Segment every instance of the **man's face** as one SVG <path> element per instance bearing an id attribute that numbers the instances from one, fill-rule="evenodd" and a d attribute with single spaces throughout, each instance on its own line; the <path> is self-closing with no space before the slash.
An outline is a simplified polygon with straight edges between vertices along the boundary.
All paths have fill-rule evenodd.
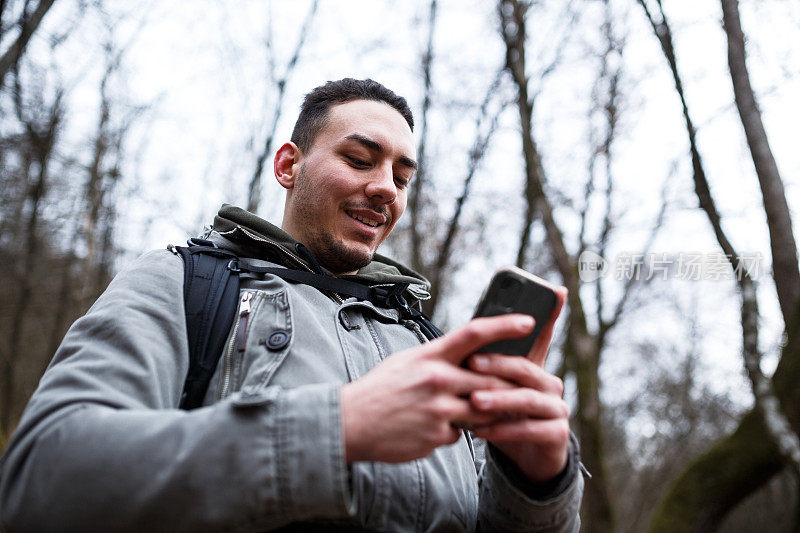
<path id="1" fill-rule="evenodd" d="M 413 135 L 404 118 L 388 104 L 370 100 L 357 100 L 330 107 L 325 127 L 320 131 L 308 153 L 301 155 L 293 185 L 289 190 L 282 228 L 310 249 L 325 267 L 337 274 L 355 272 L 370 262 L 377 248 L 386 238 L 405 209 L 407 198 L 407 188 L 416 168 Z"/>

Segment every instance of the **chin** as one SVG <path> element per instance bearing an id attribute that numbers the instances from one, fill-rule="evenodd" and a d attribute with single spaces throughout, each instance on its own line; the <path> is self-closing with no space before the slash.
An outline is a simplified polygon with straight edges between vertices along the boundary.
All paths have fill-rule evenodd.
<path id="1" fill-rule="evenodd" d="M 351 243 L 346 243 L 341 240 L 335 240 L 329 237 L 323 240 L 320 246 L 316 247 L 316 254 L 318 261 L 335 274 L 354 272 L 369 264 L 373 259 L 375 251 L 365 246 Z"/>
<path id="2" fill-rule="evenodd" d="M 373 259 L 374 255 L 374 251 L 358 247 L 343 247 L 344 249 L 340 250 L 339 257 L 347 266 L 347 270 L 358 270 L 369 264 Z"/>

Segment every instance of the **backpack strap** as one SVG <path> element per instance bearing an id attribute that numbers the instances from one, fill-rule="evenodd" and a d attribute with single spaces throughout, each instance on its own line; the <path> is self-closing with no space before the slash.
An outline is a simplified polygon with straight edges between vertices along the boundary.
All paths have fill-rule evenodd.
<path id="1" fill-rule="evenodd" d="M 189 369 L 179 405 L 181 409 L 189 410 L 200 406 L 217 365 L 237 309 L 239 289 L 239 272 L 231 268 L 231 262 L 237 258 L 236 254 L 219 248 L 211 242 L 201 239 L 190 239 L 187 247 L 171 247 L 172 251 L 182 257 L 184 264 L 184 297 L 189 353 Z"/>
<path id="2" fill-rule="evenodd" d="M 239 258 L 233 267 L 243 272 L 258 274 L 270 274 L 275 275 L 285 280 L 309 285 L 321 290 L 355 297 L 359 299 L 369 301 L 380 307 L 397 309 L 403 318 L 413 320 L 419 325 L 422 332 L 428 340 L 441 336 L 443 332 L 436 327 L 424 313 L 410 306 L 403 296 L 409 284 L 405 283 L 398 283 L 388 287 L 374 287 L 351 281 L 312 272 L 279 267 L 264 266 L 257 260 Z"/>

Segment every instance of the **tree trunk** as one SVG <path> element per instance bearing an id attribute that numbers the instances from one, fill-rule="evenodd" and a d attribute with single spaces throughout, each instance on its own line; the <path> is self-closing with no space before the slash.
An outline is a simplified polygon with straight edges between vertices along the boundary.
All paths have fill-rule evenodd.
<path id="1" fill-rule="evenodd" d="M 20 280 L 19 291 L 14 311 L 10 337 L 9 350 L 4 362 L 2 408 L 0 412 L 0 427 L 8 429 L 12 424 L 16 394 L 15 373 L 16 363 L 23 351 L 22 340 L 26 322 L 25 320 L 33 289 L 34 269 L 39 249 L 39 227 L 40 205 L 46 193 L 49 163 L 60 117 L 60 104 L 57 100 L 52 111 L 51 120 L 43 135 L 34 134 L 35 127 L 28 125 L 31 148 L 35 154 L 34 159 L 38 165 L 36 180 L 31 187 L 27 198 L 31 205 L 26 227 L 24 256 L 19 268 Z"/>
<path id="2" fill-rule="evenodd" d="M 109 126 L 111 105 L 106 90 L 107 81 L 114 70 L 110 65 L 106 70 L 100 86 L 100 92 L 101 100 L 95 139 L 93 145 L 92 161 L 89 166 L 85 190 L 86 205 L 84 211 L 84 218 L 82 226 L 82 232 L 87 251 L 83 265 L 79 284 L 80 292 L 81 307 L 86 307 L 94 297 L 92 288 L 93 282 L 92 277 L 96 268 L 99 226 L 99 220 L 102 209 L 106 201 L 106 173 L 104 169 L 106 156 L 110 147 L 110 135 Z"/>
<path id="3" fill-rule="evenodd" d="M 414 270 L 420 273 L 427 274 L 426 263 L 422 253 L 423 231 L 420 214 L 424 207 L 422 199 L 426 172 L 426 160 L 425 151 L 427 142 L 428 124 L 428 115 L 431 103 L 432 83 L 431 74 L 433 59 L 433 38 L 436 25 L 437 0 L 431 0 L 429 10 L 427 43 L 426 50 L 422 58 L 422 71 L 424 83 L 417 155 L 419 167 L 413 180 L 408 198 L 408 209 L 410 220 L 410 249 L 411 265 Z"/>
<path id="4" fill-rule="evenodd" d="M 518 89 L 518 102 L 526 176 L 525 192 L 526 206 L 516 264 L 524 267 L 531 226 L 535 217 L 540 216 L 544 226 L 547 243 L 564 284 L 569 291 L 568 302 L 570 313 L 564 356 L 574 369 L 578 385 L 576 421 L 582 448 L 582 460 L 594 477 L 587 483 L 583 499 L 582 518 L 584 530 L 590 532 L 608 532 L 613 530 L 612 506 L 605 471 L 602 426 L 602 406 L 599 394 L 598 370 L 601 347 L 588 331 L 585 313 L 579 293 L 580 286 L 576 263 L 569 257 L 562 233 L 555 220 L 552 207 L 544 191 L 545 174 L 540 153 L 532 133 L 532 107 L 525 72 L 525 6 L 516 0 L 501 0 L 499 6 L 503 37 L 506 44 L 506 67 L 510 72 Z"/>
<path id="5" fill-rule="evenodd" d="M 754 409 L 743 417 L 736 431 L 687 465 L 655 512 L 649 528 L 650 532 L 703 532 L 716 530 L 724 516 L 747 496 L 760 487 L 787 464 L 782 458 L 773 440 L 764 437 L 767 432 L 761 413 Z M 782 351 L 781 359 L 773 377 L 772 384 L 782 408 L 795 432 L 800 431 L 800 388 L 795 385 L 800 379 L 800 304 L 798 304 L 791 320 L 787 343 Z"/>
<path id="6" fill-rule="evenodd" d="M 575 312 L 576 308 L 574 303 L 577 299 L 570 294 L 570 324 L 564 351 L 564 357 L 572 367 L 577 382 L 577 406 L 575 414 L 576 429 L 581 442 L 581 459 L 593 477 L 586 482 L 581 514 L 583 523 L 582 530 L 588 532 L 609 532 L 614 530 L 611 498 L 608 488 L 609 484 L 605 464 L 605 453 L 603 423 L 603 408 L 599 394 L 599 378 L 598 373 L 600 354 L 596 340 L 586 331 L 585 320 L 581 320 L 582 314 Z"/>
<path id="7" fill-rule="evenodd" d="M 797 249 L 789 210 L 781 177 L 770 147 L 756 99 L 751 85 L 745 57 L 745 40 L 739 16 L 738 0 L 722 0 L 723 22 L 728 44 L 728 62 L 736 103 L 761 189 L 770 238 L 773 274 L 779 302 L 784 319 L 784 323 L 788 323 L 794 304 L 800 296 L 800 273 L 798 266 Z"/>
<path id="8" fill-rule="evenodd" d="M 736 432 L 718 443 L 707 452 L 690 462 L 668 492 L 668 496 L 658 505 L 649 527 L 649 532 L 689 532 L 703 533 L 716 530 L 727 513 L 746 496 L 762 486 L 783 467 L 773 440 L 764 438 L 766 431 L 759 413 L 754 410 L 744 416 Z"/>
<path id="9" fill-rule="evenodd" d="M 751 382 L 756 406 L 750 416 L 757 418 L 762 432 L 758 437 L 763 440 L 766 433 L 770 442 L 761 447 L 762 459 L 754 469 L 751 463 L 756 454 L 750 450 L 754 422 L 746 418 L 741 423 L 740 430 L 692 463 L 667 493 L 651 523 L 652 530 L 689 531 L 706 531 L 719 525 L 720 519 L 748 494 L 759 487 L 779 469 L 769 470 L 769 464 L 792 464 L 800 472 L 800 446 L 796 435 L 797 427 L 790 428 L 792 403 L 786 403 L 777 389 L 777 370 L 773 379 L 774 391 L 760 369 L 757 337 L 758 333 L 758 311 L 755 285 L 741 263 L 741 259 L 723 230 L 704 170 L 696 140 L 696 131 L 690 116 L 678 70 L 671 30 L 659 1 L 660 21 L 656 19 L 643 0 L 639 0 L 667 59 L 681 103 L 690 145 L 696 195 L 711 224 L 719 245 L 728 258 L 735 273 L 740 276 L 738 286 L 742 301 L 741 312 L 744 364 Z M 730 472 L 709 476 L 707 470 L 722 456 L 725 461 L 725 468 L 732 468 Z M 768 458 L 770 449 L 775 454 Z"/>
<path id="10" fill-rule="evenodd" d="M 30 39 L 38 28 L 44 17 L 53 4 L 55 0 L 41 0 L 36 8 L 29 18 L 25 18 L 28 13 L 23 13 L 20 23 L 21 29 L 20 33 L 15 41 L 0 57 L 0 86 L 2 86 L 6 73 L 14 67 L 22 56 Z"/>
<path id="11" fill-rule="evenodd" d="M 60 266 L 62 270 L 57 299 L 56 308 L 51 328 L 48 346 L 49 346 L 48 353 L 52 355 L 55 353 L 64 336 L 65 330 L 65 323 L 71 314 L 70 309 L 74 301 L 73 288 L 73 278 L 72 271 L 75 260 L 74 256 L 71 251 L 65 254 Z M 47 366 L 45 363 L 41 369 L 42 374 Z"/>

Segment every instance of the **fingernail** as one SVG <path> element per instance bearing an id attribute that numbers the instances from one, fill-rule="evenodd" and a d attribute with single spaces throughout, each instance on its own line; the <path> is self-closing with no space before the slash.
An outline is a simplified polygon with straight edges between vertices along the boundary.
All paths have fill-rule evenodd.
<path id="1" fill-rule="evenodd" d="M 489 361 L 488 357 L 479 355 L 475 355 L 472 359 L 473 359 L 473 365 L 479 370 L 484 370 L 488 369 L 489 365 Z"/>
<path id="2" fill-rule="evenodd" d="M 490 407 L 492 402 L 491 395 L 485 392 L 474 392 L 474 398 L 479 407 L 484 408 Z"/>
<path id="3" fill-rule="evenodd" d="M 518 325 L 522 328 L 530 328 L 534 326 L 535 321 L 533 317 L 529 315 L 524 315 L 517 318 Z"/>

